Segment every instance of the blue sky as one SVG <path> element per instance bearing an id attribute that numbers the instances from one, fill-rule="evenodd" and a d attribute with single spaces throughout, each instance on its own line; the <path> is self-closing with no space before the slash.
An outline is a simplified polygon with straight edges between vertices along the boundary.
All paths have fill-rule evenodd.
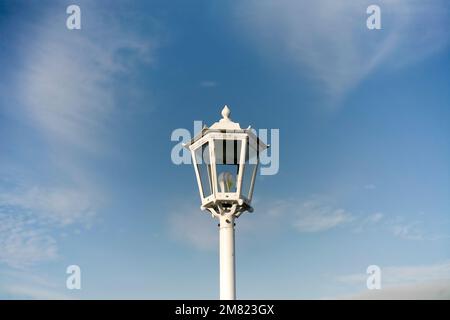
<path id="1" fill-rule="evenodd" d="M 445 1 L 375 1 L 381 8 L 382 30 L 366 29 L 366 9 L 372 1 L 231 1 L 227 2 L 193 1 L 30 1 L 0 1 L 0 298 L 64 298 L 215 299 L 218 295 L 218 223 L 199 209 L 200 203 L 192 166 L 172 164 L 170 153 L 176 143 L 169 139 L 175 128 L 193 129 L 193 120 L 202 120 L 209 125 L 218 120 L 223 104 L 231 106 L 232 118 L 243 126 L 280 130 L 279 172 L 275 175 L 257 177 L 253 214 L 243 214 L 236 223 L 237 298 L 303 298 L 450 297 L 450 90 L 449 4 Z M 366 267 L 374 264 L 381 267 L 383 289 L 376 292 L 366 290 Z M 73 264 L 82 267 L 82 290 L 66 290 L 66 267 Z M 81 6 L 81 30 L 66 29 L 66 7 L 72 3 Z"/>

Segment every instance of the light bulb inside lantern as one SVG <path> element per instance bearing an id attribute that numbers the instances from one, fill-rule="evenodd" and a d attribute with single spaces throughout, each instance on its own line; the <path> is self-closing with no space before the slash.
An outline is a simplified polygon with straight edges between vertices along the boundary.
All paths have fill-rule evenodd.
<path id="1" fill-rule="evenodd" d="M 235 183 L 235 179 L 233 174 L 229 172 L 223 172 L 219 175 L 218 180 L 221 193 L 222 192 L 230 192 L 230 190 L 234 187 Z"/>

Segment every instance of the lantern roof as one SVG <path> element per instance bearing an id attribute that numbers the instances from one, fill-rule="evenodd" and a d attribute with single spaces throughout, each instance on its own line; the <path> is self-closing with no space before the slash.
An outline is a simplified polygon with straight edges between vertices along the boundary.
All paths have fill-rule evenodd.
<path id="1" fill-rule="evenodd" d="M 231 111 L 227 105 L 225 105 L 221 112 L 222 117 L 219 121 L 214 123 L 211 127 L 204 126 L 200 133 L 187 143 L 182 146 L 188 148 L 192 145 L 197 141 L 207 134 L 211 132 L 228 133 L 246 133 L 253 141 L 258 147 L 259 151 L 263 151 L 270 146 L 266 144 L 256 136 L 250 126 L 248 128 L 244 129 L 241 128 L 239 123 L 233 122 L 230 117 Z"/>
<path id="2" fill-rule="evenodd" d="M 221 112 L 222 118 L 211 126 L 211 129 L 226 130 L 242 130 L 239 124 L 240 123 L 233 122 L 230 117 L 231 111 L 227 105 L 225 105 Z"/>

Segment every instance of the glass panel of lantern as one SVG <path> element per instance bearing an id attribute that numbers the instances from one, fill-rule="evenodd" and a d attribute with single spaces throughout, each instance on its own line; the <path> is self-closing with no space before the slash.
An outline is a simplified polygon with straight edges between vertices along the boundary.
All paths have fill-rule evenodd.
<path id="1" fill-rule="evenodd" d="M 246 161 L 245 162 L 243 178 L 242 185 L 241 195 L 251 201 L 253 191 L 253 187 L 258 167 L 259 159 L 259 154 L 257 148 L 257 144 L 252 142 L 248 143 L 247 141 Z"/>
<path id="2" fill-rule="evenodd" d="M 241 165 L 239 165 L 240 160 L 242 143 L 241 140 L 235 140 L 219 139 L 214 141 L 216 165 L 217 185 L 217 190 L 221 193 L 233 193 L 237 192 L 237 179 Z"/>
<path id="3" fill-rule="evenodd" d="M 212 184 L 211 169 L 211 165 L 209 148 L 209 144 L 208 142 L 198 147 L 195 151 L 195 163 L 197 167 L 199 174 L 201 184 L 202 188 L 203 198 L 209 197 L 212 193 Z"/>

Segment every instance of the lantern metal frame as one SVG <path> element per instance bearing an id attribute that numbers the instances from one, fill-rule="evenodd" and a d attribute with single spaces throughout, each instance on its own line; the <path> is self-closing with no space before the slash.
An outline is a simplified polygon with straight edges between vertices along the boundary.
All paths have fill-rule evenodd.
<path id="1" fill-rule="evenodd" d="M 257 137 L 251 128 L 242 129 L 239 124 L 234 122 L 229 118 L 230 110 L 226 105 L 222 111 L 223 118 L 214 124 L 209 129 L 206 125 L 200 133 L 184 146 L 190 150 L 201 200 L 201 209 L 210 211 L 215 216 L 220 215 L 232 208 L 236 217 L 246 211 L 253 212 L 251 204 L 256 177 L 259 166 L 259 157 L 260 153 L 269 147 Z M 226 143 L 230 141 L 235 141 L 240 142 L 240 150 L 238 162 L 238 171 L 236 177 L 236 190 L 232 192 L 224 192 L 218 189 L 218 181 L 216 151 L 216 141 L 222 141 Z M 204 185 L 205 181 L 202 181 L 199 162 L 195 153 L 204 146 L 208 146 L 209 158 L 209 162 L 208 178 L 210 194 L 205 193 L 207 186 Z M 254 165 L 252 172 L 246 172 L 246 165 L 252 155 L 257 156 L 253 158 L 256 163 L 249 163 Z M 250 181 L 248 193 L 244 194 L 242 189 L 243 185 L 244 177 Z M 202 152 L 201 161 L 205 160 Z"/>
<path id="2" fill-rule="evenodd" d="M 222 119 L 214 124 L 209 128 L 205 126 L 200 133 L 184 146 L 190 150 L 201 200 L 201 209 L 210 211 L 211 215 L 219 220 L 220 284 L 220 299 L 231 300 L 236 299 L 235 280 L 235 238 L 234 221 L 245 211 L 252 212 L 251 202 L 257 173 L 259 165 L 259 159 L 260 153 L 269 147 L 257 137 L 251 128 L 243 129 L 229 118 L 230 110 L 226 105 L 222 111 Z M 221 192 L 219 188 L 219 183 L 216 158 L 218 154 L 223 159 L 233 155 L 233 165 L 238 165 L 235 180 L 236 190 L 232 192 L 224 186 L 229 182 L 223 179 L 232 178 L 233 174 L 227 171 L 222 173 Z M 200 164 L 195 153 L 199 150 L 201 161 L 205 161 L 204 146 L 208 148 L 209 163 L 206 169 L 208 183 L 211 193 L 205 194 L 206 186 L 202 180 L 202 174 L 199 169 Z M 251 155 L 256 155 L 253 171 L 246 173 L 246 164 L 248 159 L 250 165 Z M 244 196 L 242 188 L 244 178 L 249 179 L 248 193 Z M 216 152 L 216 141 L 223 141 L 221 153 Z M 233 153 L 229 153 L 226 144 L 229 140 L 233 142 Z M 239 156 L 234 154 L 235 148 L 235 142 L 240 142 L 240 151 Z"/>

